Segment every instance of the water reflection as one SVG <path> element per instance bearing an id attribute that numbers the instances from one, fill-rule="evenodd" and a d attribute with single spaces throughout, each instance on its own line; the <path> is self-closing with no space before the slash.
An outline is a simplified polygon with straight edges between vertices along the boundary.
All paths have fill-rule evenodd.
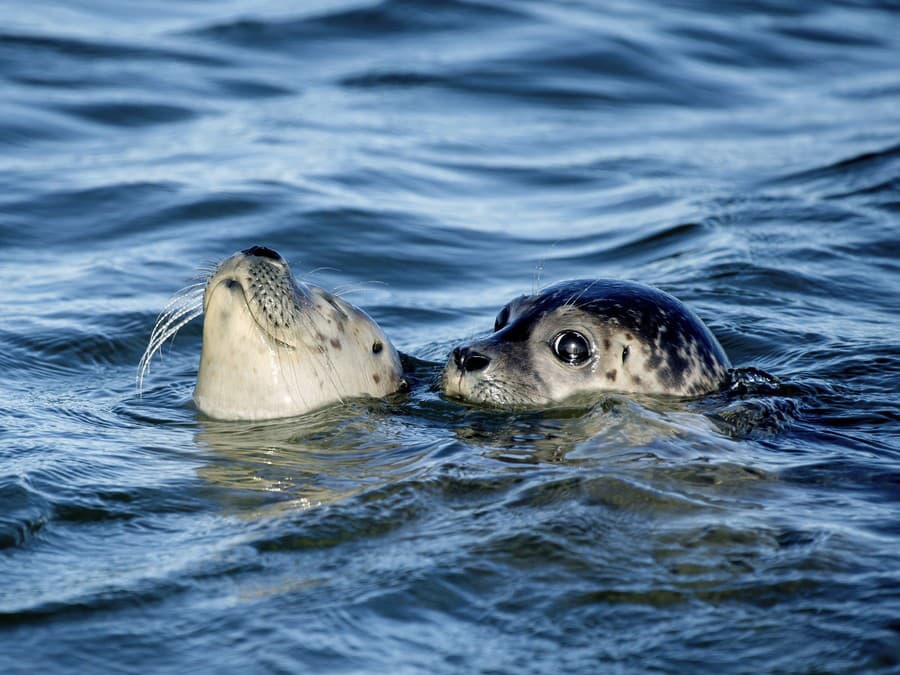
<path id="1" fill-rule="evenodd" d="M 281 510 L 309 508 L 342 501 L 352 496 L 394 482 L 403 480 L 417 473 L 416 463 L 435 449 L 433 444 L 425 442 L 401 421 L 392 422 L 385 402 L 345 404 L 300 417 L 255 423 L 225 422 L 203 418 L 198 420 L 199 429 L 195 436 L 196 445 L 209 450 L 208 462 L 198 469 L 199 475 L 217 488 L 224 488 L 223 499 L 233 501 L 232 508 L 247 517 L 255 517 L 254 504 L 268 512 L 274 507 Z"/>

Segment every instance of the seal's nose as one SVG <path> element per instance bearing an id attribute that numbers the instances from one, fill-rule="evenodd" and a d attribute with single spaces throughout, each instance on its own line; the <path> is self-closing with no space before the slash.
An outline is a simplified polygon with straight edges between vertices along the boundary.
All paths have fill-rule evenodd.
<path id="1" fill-rule="evenodd" d="M 281 255 L 272 249 L 262 246 L 253 246 L 242 251 L 243 254 L 250 256 L 264 257 L 278 261 L 283 261 Z"/>
<path id="2" fill-rule="evenodd" d="M 467 347 L 455 347 L 452 353 L 456 365 L 464 372 L 473 372 L 481 370 L 487 367 L 491 359 L 487 356 L 471 349 Z"/>

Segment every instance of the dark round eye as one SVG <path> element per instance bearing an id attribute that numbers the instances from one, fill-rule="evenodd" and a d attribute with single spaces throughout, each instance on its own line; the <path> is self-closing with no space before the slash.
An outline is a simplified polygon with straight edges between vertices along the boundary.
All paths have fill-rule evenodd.
<path id="1" fill-rule="evenodd" d="M 508 323 L 510 315 L 510 310 L 508 305 L 503 307 L 496 317 L 494 327 L 494 332 L 501 330 Z"/>
<path id="2" fill-rule="evenodd" d="M 380 353 L 383 349 L 383 344 L 379 341 L 375 341 L 372 346 L 372 351 L 375 355 L 376 354 Z"/>
<path id="3" fill-rule="evenodd" d="M 555 336 L 551 343 L 551 346 L 554 353 L 561 361 L 574 366 L 581 365 L 587 362 L 591 356 L 591 346 L 587 339 L 580 333 L 573 331 L 563 331 Z"/>

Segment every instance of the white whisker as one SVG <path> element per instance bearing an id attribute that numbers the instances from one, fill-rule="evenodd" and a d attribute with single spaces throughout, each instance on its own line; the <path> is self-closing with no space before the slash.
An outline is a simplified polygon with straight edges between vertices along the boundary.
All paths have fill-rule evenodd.
<path id="1" fill-rule="evenodd" d="M 598 280 L 594 280 L 589 284 L 584 287 L 579 293 L 575 294 L 564 303 L 564 306 L 574 306 L 577 301 L 595 285 L 600 282 Z"/>
<path id="2" fill-rule="evenodd" d="M 315 275 L 320 272 L 327 271 L 334 272 L 336 273 L 340 271 L 335 268 L 325 266 L 321 266 L 313 269 L 305 273 L 300 279 L 301 282 L 306 283 L 309 279 Z"/>
<path id="3" fill-rule="evenodd" d="M 203 281 L 185 287 L 178 291 L 166 304 L 160 312 L 159 319 L 162 319 L 171 309 L 177 305 L 187 303 L 193 303 L 195 299 L 194 295 L 201 295 L 207 282 Z"/>
<path id="4" fill-rule="evenodd" d="M 184 289 L 165 305 L 158 317 L 151 334 L 150 343 L 152 344 L 155 336 L 164 322 L 170 321 L 185 310 L 197 306 L 198 300 L 202 307 L 203 287 L 193 288 L 189 287 Z"/>
<path id="5" fill-rule="evenodd" d="M 144 378 L 149 369 L 151 359 L 162 347 L 167 340 L 174 337 L 177 332 L 188 323 L 203 314 L 203 294 L 205 286 L 205 281 L 192 284 L 180 290 L 166 305 L 158 317 L 138 366 L 137 385 L 139 396 L 142 392 L 142 387 Z"/>
<path id="6" fill-rule="evenodd" d="M 137 379 L 138 392 L 141 393 L 144 378 L 149 368 L 150 362 L 152 358 L 162 347 L 167 339 L 172 337 L 185 325 L 196 318 L 202 315 L 202 308 L 196 308 L 193 312 L 181 318 L 179 322 L 172 325 L 167 324 L 167 329 L 158 336 L 154 341 L 149 344 L 142 357 L 139 366 L 140 370 Z"/>
<path id="7" fill-rule="evenodd" d="M 376 285 L 386 287 L 386 282 L 374 280 L 370 280 L 347 285 L 335 287 L 332 292 L 333 295 L 340 297 L 349 294 L 369 290 L 371 286 Z"/>

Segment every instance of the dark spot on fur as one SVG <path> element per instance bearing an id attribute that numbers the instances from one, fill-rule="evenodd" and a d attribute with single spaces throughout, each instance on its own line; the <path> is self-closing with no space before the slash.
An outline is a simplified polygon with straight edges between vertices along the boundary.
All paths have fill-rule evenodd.
<path id="1" fill-rule="evenodd" d="M 632 383 L 636 385 L 640 385 L 641 383 L 641 379 L 639 376 L 635 375 L 630 379 L 632 379 Z"/>
<path id="2" fill-rule="evenodd" d="M 677 378 L 677 382 L 671 367 L 666 366 L 660 369 L 658 373 L 658 379 L 667 387 L 673 387 L 680 386 L 684 378 Z"/>
<path id="3" fill-rule="evenodd" d="M 331 346 L 339 350 L 342 348 L 341 342 L 339 340 L 332 338 L 330 341 Z"/>
<path id="4" fill-rule="evenodd" d="M 629 340 L 629 341 L 634 339 L 633 335 L 630 333 L 626 333 L 625 336 L 626 339 Z"/>
<path id="5" fill-rule="evenodd" d="M 613 370 L 606 372 L 606 378 L 611 382 L 616 380 L 617 375 L 617 371 L 618 370 L 614 369 Z"/>
<path id="6" fill-rule="evenodd" d="M 608 338 L 604 338 L 603 342 L 604 348 L 604 349 L 609 350 L 611 346 L 611 342 Z"/>
<path id="7" fill-rule="evenodd" d="M 373 380 L 376 384 L 380 383 L 381 378 L 380 375 L 376 374 L 373 374 L 372 378 Z"/>

